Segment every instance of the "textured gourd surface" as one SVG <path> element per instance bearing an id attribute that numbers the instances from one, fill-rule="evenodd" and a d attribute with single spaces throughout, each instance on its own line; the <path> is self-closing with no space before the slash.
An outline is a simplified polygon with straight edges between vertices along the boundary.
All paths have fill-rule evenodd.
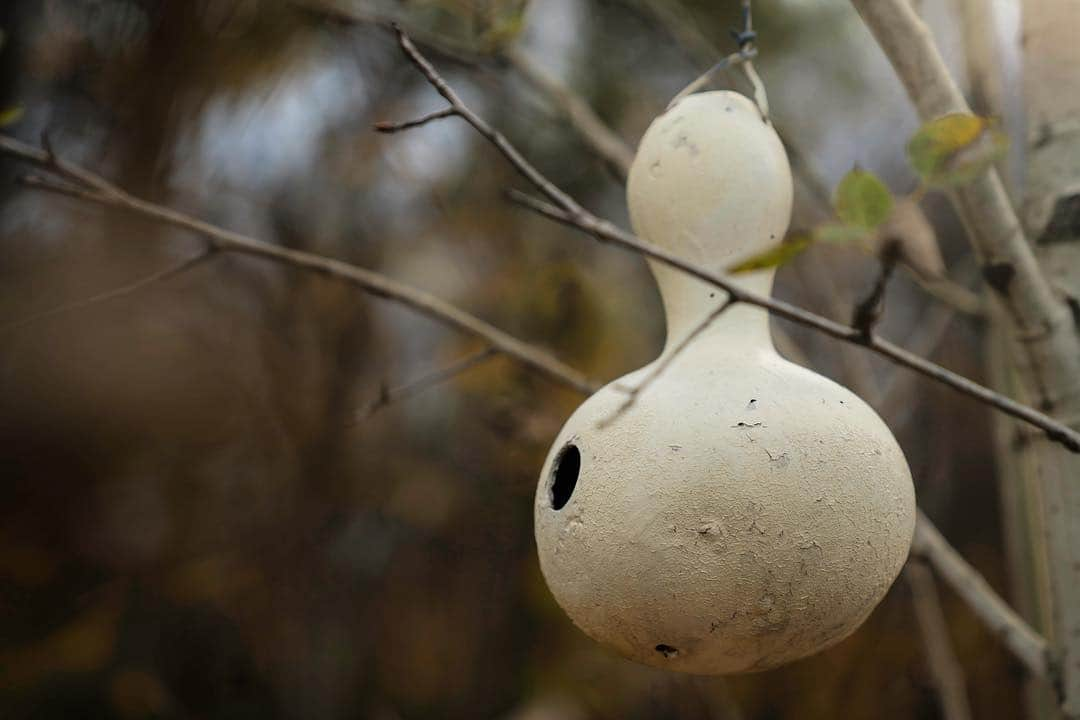
<path id="1" fill-rule="evenodd" d="M 881 600 L 906 560 L 914 525 L 914 496 L 907 463 L 889 429 L 860 398 L 832 381 L 778 357 L 769 341 L 767 318 L 759 309 L 738 305 L 727 312 L 669 365 L 625 413 L 616 413 L 627 397 L 611 384 L 587 400 L 568 420 L 552 447 L 540 477 L 535 504 L 536 537 L 542 571 L 558 603 L 585 633 L 631 659 L 680 671 L 713 674 L 762 670 L 820 651 L 849 635 Z M 791 178 L 783 148 L 754 105 L 739 94 L 720 92 L 689 96 L 655 121 L 646 133 L 631 172 L 628 193 L 635 230 L 646 239 L 718 270 L 782 237 L 791 209 Z M 668 316 L 668 352 L 724 295 L 699 281 L 654 266 Z M 580 467 L 565 505 L 553 507 L 552 485 L 559 461 L 570 444 L 580 453 Z M 746 287 L 768 293 L 771 271 L 739 279 Z M 650 371 L 650 365 L 615 382 L 632 387 Z"/>

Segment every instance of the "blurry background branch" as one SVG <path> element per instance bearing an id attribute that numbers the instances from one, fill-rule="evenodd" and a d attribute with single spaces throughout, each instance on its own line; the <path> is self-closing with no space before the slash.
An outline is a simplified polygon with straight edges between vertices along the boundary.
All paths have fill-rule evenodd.
<path id="1" fill-rule="evenodd" d="M 170 209 L 146 202 L 128 194 L 96 175 L 58 157 L 49 150 L 39 150 L 6 136 L 0 136 L 0 153 L 14 156 L 56 173 L 69 182 L 57 182 L 33 175 L 25 179 L 30 186 L 133 212 L 195 233 L 209 240 L 215 250 L 256 256 L 294 267 L 323 274 L 357 286 L 370 294 L 396 302 L 459 330 L 480 337 L 495 351 L 508 355 L 537 371 L 580 392 L 591 393 L 597 387 L 578 372 L 550 355 L 427 293 L 396 282 L 381 274 L 334 259 L 278 246 L 220 228 Z"/>

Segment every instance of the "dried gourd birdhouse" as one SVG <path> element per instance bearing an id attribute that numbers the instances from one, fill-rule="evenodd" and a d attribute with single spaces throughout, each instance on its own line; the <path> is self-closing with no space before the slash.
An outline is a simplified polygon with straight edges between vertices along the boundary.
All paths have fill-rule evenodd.
<path id="1" fill-rule="evenodd" d="M 659 360 L 606 386 L 579 407 L 559 434 L 542 469 L 535 501 L 535 532 L 542 572 L 557 602 L 584 633 L 632 660 L 680 671 L 714 675 L 762 670 L 824 650 L 852 633 L 884 596 L 906 560 L 914 528 L 915 506 L 909 467 L 891 432 L 870 407 L 843 386 L 779 357 L 771 341 L 766 311 L 740 302 L 728 308 L 701 334 L 670 358 L 684 338 L 727 299 L 721 289 L 652 261 L 667 317 L 667 343 Z M 778 136 L 750 100 L 733 92 L 711 92 L 685 97 L 652 123 L 641 142 L 627 182 L 632 224 L 641 238 L 715 272 L 778 243 L 786 231 L 792 203 L 792 181 L 787 157 Z M 731 277 L 732 282 L 762 295 L 771 292 L 772 270 Z M 661 363 L 668 362 L 628 407 L 625 388 L 634 388 Z"/>

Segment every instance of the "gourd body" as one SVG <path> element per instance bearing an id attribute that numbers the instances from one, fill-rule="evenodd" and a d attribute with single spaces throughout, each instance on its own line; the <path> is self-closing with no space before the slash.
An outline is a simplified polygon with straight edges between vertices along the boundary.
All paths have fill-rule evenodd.
<path id="1" fill-rule="evenodd" d="M 721 290 L 667 267 L 653 264 L 667 314 L 669 342 L 659 360 L 605 387 L 580 406 L 558 435 L 541 473 L 535 504 L 536 537 L 542 571 L 558 603 L 584 632 L 632 660 L 686 672 L 716 674 L 762 670 L 817 652 L 848 636 L 881 600 L 906 560 L 915 522 L 914 496 L 908 466 L 892 434 L 872 409 L 844 387 L 781 358 L 772 348 L 765 311 L 741 303 L 732 306 L 680 352 L 679 343 L 726 298 Z M 783 147 L 756 107 L 740 94 L 717 92 L 688 96 L 655 121 L 643 139 L 630 174 L 628 194 L 633 225 L 643 238 L 715 271 L 777 242 L 785 232 L 791 208 L 791 177 Z M 773 273 L 766 271 L 737 279 L 741 285 L 768 294 Z M 633 387 L 670 359 L 628 408 L 624 388 Z"/>

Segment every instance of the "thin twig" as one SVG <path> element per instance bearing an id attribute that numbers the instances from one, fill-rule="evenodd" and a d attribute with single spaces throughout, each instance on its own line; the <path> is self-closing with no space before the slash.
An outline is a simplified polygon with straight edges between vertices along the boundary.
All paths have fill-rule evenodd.
<path id="1" fill-rule="evenodd" d="M 912 370 L 1011 416 L 1022 420 L 1043 430 L 1048 438 L 1074 452 L 1080 452 L 1080 433 L 1039 411 L 1016 401 L 906 350 L 872 333 L 868 338 L 857 329 L 828 319 L 783 301 L 744 290 L 726 278 L 687 261 L 661 248 L 645 243 L 633 235 L 586 212 L 574 215 L 551 204 L 516 191 L 511 191 L 510 196 L 513 201 L 567 226 L 573 227 L 601 241 L 647 256 L 723 290 L 738 301 L 761 307 L 778 317 L 809 327 L 834 338 L 864 347 L 889 359 L 894 363 Z"/>
<path id="2" fill-rule="evenodd" d="M 378 396 L 364 408 L 357 412 L 353 425 L 371 417 L 380 410 L 392 404 L 409 398 L 425 390 L 454 378 L 494 357 L 498 352 L 495 348 L 487 347 L 467 355 L 442 368 L 437 369 L 399 386 L 391 388 L 381 384 Z"/>
<path id="3" fill-rule="evenodd" d="M 600 426 L 604 427 L 612 423 L 630 409 L 634 404 L 639 396 L 673 363 L 676 358 L 718 318 L 737 301 L 729 297 L 721 304 L 714 309 L 673 347 L 662 355 L 649 372 L 638 384 L 632 387 L 618 384 L 614 387 L 627 395 L 626 399 L 615 411 L 611 416 L 601 421 Z"/>
<path id="4" fill-rule="evenodd" d="M 458 114 L 456 109 L 451 107 L 436 111 L 412 120 L 401 122 L 380 121 L 375 123 L 373 127 L 377 132 L 390 134 L 414 128 L 428 123 L 432 121 L 454 116 Z"/>
<path id="5" fill-rule="evenodd" d="M 573 213 L 583 213 L 587 212 L 579 204 L 548 180 L 499 132 L 477 115 L 466 105 L 417 48 L 410 38 L 400 26 L 394 25 L 399 43 L 406 56 L 440 95 L 450 103 L 451 107 L 479 133 L 499 150 L 519 173 L 550 200 L 566 211 Z"/>
<path id="6" fill-rule="evenodd" d="M 210 258 L 214 254 L 214 249 L 208 249 L 171 266 L 157 271 L 129 283 L 89 297 L 65 303 L 0 327 L 0 336 L 38 322 L 116 299 L 134 293 L 151 285 L 163 282 L 185 272 Z"/>
<path id="7" fill-rule="evenodd" d="M 930 520 L 920 511 L 918 515 L 911 552 L 913 556 L 924 558 L 931 563 L 936 571 L 964 600 L 988 627 L 1024 665 L 1033 676 L 1050 680 L 1051 669 L 1047 642 L 998 596 L 981 575 L 964 560 L 954 548 L 950 546 Z"/>
<path id="8" fill-rule="evenodd" d="M 180 212 L 142 200 L 124 192 L 101 177 L 61 159 L 46 151 L 40 150 L 7 136 L 0 135 L 0 152 L 52 170 L 67 182 L 54 183 L 43 178 L 34 181 L 37 188 L 136 213 L 166 224 L 193 232 L 207 239 L 216 249 L 267 259 L 284 265 L 320 273 L 352 284 L 375 296 L 393 301 L 448 326 L 483 339 L 486 344 L 555 380 L 587 395 L 598 387 L 578 371 L 553 357 L 549 353 L 520 340 L 480 319 L 423 291 L 397 282 L 379 273 L 331 258 L 275 245 L 220 228 Z"/>
<path id="9" fill-rule="evenodd" d="M 869 339 L 884 310 L 884 300 L 887 286 L 895 270 L 900 251 L 898 243 L 889 243 L 882 250 L 880 257 L 880 271 L 877 279 L 871 291 L 866 298 L 856 304 L 852 317 L 852 327 L 861 333 L 864 338 Z"/>

